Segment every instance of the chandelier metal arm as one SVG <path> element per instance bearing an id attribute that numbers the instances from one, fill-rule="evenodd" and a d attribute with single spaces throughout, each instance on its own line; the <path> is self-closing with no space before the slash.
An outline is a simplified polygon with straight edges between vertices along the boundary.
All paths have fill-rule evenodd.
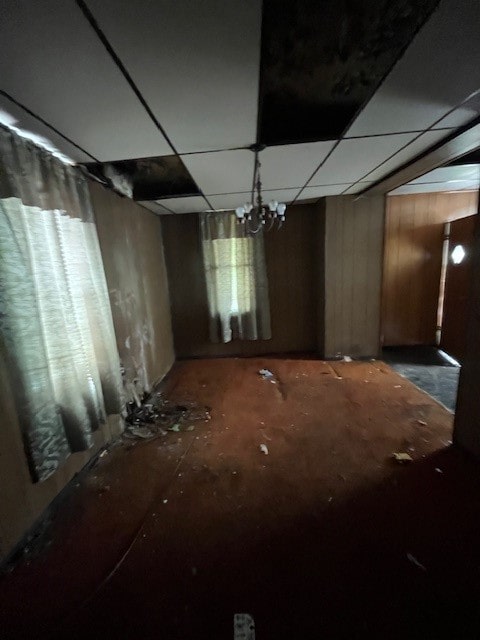
<path id="1" fill-rule="evenodd" d="M 265 147 L 261 145 L 252 145 L 251 149 L 255 154 L 253 179 L 251 197 L 251 202 L 237 208 L 235 211 L 238 223 L 245 224 L 247 234 L 252 235 L 259 233 L 262 228 L 267 232 L 274 228 L 276 222 L 278 230 L 282 227 L 285 220 L 286 205 L 273 200 L 266 205 L 263 203 L 262 194 L 262 185 L 260 173 L 261 165 L 259 158 L 259 154 Z M 256 225 L 253 229 L 253 227 L 256 221 Z"/>

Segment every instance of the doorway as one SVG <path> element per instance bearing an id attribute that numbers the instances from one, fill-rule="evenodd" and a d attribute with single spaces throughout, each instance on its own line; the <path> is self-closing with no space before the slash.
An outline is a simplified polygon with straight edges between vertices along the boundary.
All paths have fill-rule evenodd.
<path id="1" fill-rule="evenodd" d="M 383 359 L 399 372 L 454 412 L 455 406 L 467 313 L 468 285 L 470 278 L 470 263 L 466 256 L 473 240 L 473 224 L 478 204 L 478 192 L 473 190 L 450 192 L 435 191 L 418 193 L 418 183 L 413 191 L 405 191 L 406 185 L 387 197 L 382 298 L 381 342 L 383 349 Z"/>
<path id="2" fill-rule="evenodd" d="M 476 215 L 472 215 L 446 224 L 446 234 L 448 245 L 445 268 L 445 281 L 443 299 L 440 304 L 442 305 L 440 348 L 460 363 L 464 360 L 466 345 L 466 331 L 465 322 L 468 312 L 469 291 L 472 275 L 472 261 Z"/>

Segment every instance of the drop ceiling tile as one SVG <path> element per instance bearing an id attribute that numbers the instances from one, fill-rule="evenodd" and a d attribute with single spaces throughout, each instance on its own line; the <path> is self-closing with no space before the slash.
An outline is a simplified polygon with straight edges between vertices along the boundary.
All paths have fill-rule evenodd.
<path id="1" fill-rule="evenodd" d="M 464 187 L 467 189 L 477 191 L 480 189 L 480 180 L 475 180 L 477 181 L 472 181 L 468 183 L 468 186 Z"/>
<path id="2" fill-rule="evenodd" d="M 425 130 L 478 89 L 479 83 L 478 70 L 480 66 L 480 40 L 478 36 L 478 25 L 480 21 L 480 3 L 469 0 L 442 0 L 437 9 L 416 36 L 410 46 L 348 130 L 347 136 L 362 136 L 382 133 Z"/>
<path id="3" fill-rule="evenodd" d="M 340 136 L 362 106 L 371 96 L 380 81 L 388 72 L 438 3 L 438 0 L 359 0 L 344 2 L 336 0 L 298 0 L 287 2 L 276 0 L 264 0 L 262 28 L 261 108 L 259 127 L 259 140 L 268 144 L 280 144 L 332 139 Z"/>
<path id="4" fill-rule="evenodd" d="M 182 155 L 182 160 L 198 186 L 206 194 L 215 194 L 234 193 L 251 190 L 253 181 L 254 161 L 254 154 L 249 150 L 235 150 L 186 155 Z"/>
<path id="5" fill-rule="evenodd" d="M 351 139 L 341 141 L 310 181 L 308 186 L 336 184 L 344 183 L 349 184 L 361 179 L 383 161 L 413 139 L 416 134 L 405 134 L 366 138 Z"/>
<path id="6" fill-rule="evenodd" d="M 201 195 L 200 191 L 178 156 L 171 155 L 149 158 L 142 158 L 104 163 L 90 163 L 86 165 L 88 171 L 93 175 L 115 187 L 125 181 L 133 188 L 133 200 L 149 201 L 160 200 L 175 197 L 183 197 L 197 195 Z"/>
<path id="7" fill-rule="evenodd" d="M 336 141 L 325 141 L 321 142 L 277 146 L 265 148 L 259 155 L 261 166 L 261 177 L 263 188 L 268 189 L 302 187 L 318 166 L 325 158 L 334 145 Z"/>
<path id="8" fill-rule="evenodd" d="M 34 141 L 41 146 L 48 149 L 53 153 L 57 151 L 75 162 L 91 162 L 92 158 L 72 144 L 36 118 L 32 116 L 23 109 L 4 96 L 0 95 L 0 123 L 5 125 L 10 128 L 14 127 L 18 129 L 20 134 Z"/>
<path id="9" fill-rule="evenodd" d="M 467 107 L 459 107 L 439 121 L 432 129 L 449 128 L 455 128 L 463 126 L 479 116 L 480 112 L 480 106 L 478 109 Z"/>
<path id="10" fill-rule="evenodd" d="M 460 165 L 441 167 L 437 168 L 410 182 L 410 184 L 440 182 L 444 183 L 449 181 L 456 180 L 478 181 L 480 178 L 480 165 L 465 164 L 467 165 Z"/>
<path id="11" fill-rule="evenodd" d="M 288 204 L 289 202 L 293 201 L 298 194 L 301 189 L 295 188 L 287 188 L 285 189 L 266 190 L 262 191 L 262 195 L 265 203 L 272 200 L 276 200 L 279 202 L 283 202 Z"/>
<path id="12" fill-rule="evenodd" d="M 219 209 L 233 210 L 242 205 L 246 203 L 251 201 L 251 191 L 247 192 L 215 195 L 208 196 L 208 199 L 214 209 L 221 210 Z"/>
<path id="13" fill-rule="evenodd" d="M 306 197 L 304 198 L 300 195 L 298 199 L 295 201 L 295 205 L 301 204 L 302 205 L 308 204 L 317 203 L 319 199 L 318 197 Z"/>
<path id="14" fill-rule="evenodd" d="M 204 198 L 200 196 L 192 196 L 190 197 L 184 197 L 165 199 L 156 201 L 156 203 L 174 213 L 192 213 L 206 211 L 209 207 Z"/>
<path id="15" fill-rule="evenodd" d="M 372 182 L 367 181 L 363 181 L 354 184 L 343 192 L 343 194 L 347 195 L 348 194 L 350 195 L 359 193 L 374 183 Z"/>
<path id="16" fill-rule="evenodd" d="M 80 10 L 76 3 L 53 0 L 34 2 L 27 0 L 3 0 L 1 9 L 2 25 L 2 36 L 0 40 L 0 67 L 1 89 L 58 130 L 99 160 L 110 160 L 150 156 L 166 155 L 172 152 L 165 139 L 149 117 L 109 54 Z"/>
<path id="17" fill-rule="evenodd" d="M 233 210 L 245 203 L 251 201 L 251 192 L 244 192 L 240 193 L 233 193 L 220 195 L 208 196 L 209 201 L 215 209 L 219 210 L 222 209 Z M 266 190 L 262 192 L 262 196 L 265 203 L 271 200 L 288 203 L 292 201 L 301 190 L 297 188 L 294 189 Z"/>
<path id="18" fill-rule="evenodd" d="M 433 130 L 424 133 L 397 153 L 390 159 L 385 162 L 380 166 L 364 176 L 365 180 L 371 181 L 375 182 L 411 160 L 415 158 L 443 139 L 447 137 L 451 134 L 452 130 Z"/>
<path id="19" fill-rule="evenodd" d="M 348 183 L 346 184 L 329 185 L 317 186 L 309 186 L 304 188 L 300 194 L 299 199 L 300 201 L 305 199 L 322 197 L 334 195 L 338 195 L 342 194 L 349 185 Z"/>
<path id="20" fill-rule="evenodd" d="M 247 146 L 255 142 L 257 121 L 262 0 L 245 0 L 241 2 L 226 2 L 222 0 L 209 0 L 208 6 L 197 0 L 183 0 L 177 3 L 170 0 L 86 0 L 100 26 L 179 152 L 186 152 Z"/>
<path id="21" fill-rule="evenodd" d="M 444 192 L 459 191 L 478 190 L 480 182 L 468 181 L 456 181 L 458 182 L 440 183 L 436 182 L 430 183 L 423 183 L 415 184 L 409 183 L 399 187 L 390 192 L 388 195 L 404 195 L 414 193 L 423 193 Z"/>
<path id="22" fill-rule="evenodd" d="M 448 167 L 442 167 L 433 170 L 413 180 L 407 184 L 427 183 L 444 182 L 446 178 L 445 174 L 443 170 L 448 169 Z"/>
<path id="23" fill-rule="evenodd" d="M 154 213 L 161 215 L 172 214 L 172 212 L 164 207 L 158 203 L 154 201 L 137 201 L 137 203 L 147 209 L 148 209 Z"/>

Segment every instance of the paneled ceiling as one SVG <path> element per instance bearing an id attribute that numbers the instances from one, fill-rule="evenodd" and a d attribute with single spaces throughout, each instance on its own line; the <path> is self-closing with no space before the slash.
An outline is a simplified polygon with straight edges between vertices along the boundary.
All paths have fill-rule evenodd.
<path id="1" fill-rule="evenodd" d="M 467 190 L 478 190 L 480 187 L 480 164 L 464 164 L 437 168 L 410 182 L 390 192 L 390 195 L 401 195 L 405 194 Z"/>
<path id="2" fill-rule="evenodd" d="M 322 0 L 241 0 L 41 0 L 3 0 L 0 4 L 0 122 L 31 133 L 108 182 L 107 166 L 132 181 L 134 199 L 158 214 L 233 208 L 251 199 L 254 158 L 250 146 L 259 142 L 267 146 L 260 155 L 265 196 L 288 202 L 314 200 L 330 194 L 359 193 L 478 118 L 480 111 L 480 3 L 475 0 Z"/>

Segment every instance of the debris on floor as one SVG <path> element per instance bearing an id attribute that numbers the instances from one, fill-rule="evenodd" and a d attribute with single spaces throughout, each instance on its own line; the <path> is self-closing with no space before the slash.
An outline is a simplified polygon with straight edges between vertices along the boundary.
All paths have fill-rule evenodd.
<path id="1" fill-rule="evenodd" d="M 268 448 L 266 444 L 260 444 L 260 451 L 266 455 L 270 454 L 269 453 Z"/>
<path id="2" fill-rule="evenodd" d="M 238 613 L 234 615 L 234 640 L 255 640 L 255 626 L 253 617 L 249 614 L 243 613 Z"/>
<path id="3" fill-rule="evenodd" d="M 274 378 L 274 374 L 268 369 L 260 369 L 258 372 L 261 377 L 265 380 L 273 380 Z"/>
<path id="4" fill-rule="evenodd" d="M 124 444 L 103 458 L 90 479 L 86 476 L 52 529 L 52 550 L 32 566 L 0 581 L 0 627 L 12 638 L 28 638 L 31 628 L 55 629 L 55 635 L 87 637 L 92 628 L 106 637 L 231 638 L 234 613 L 250 612 L 267 637 L 299 639 L 381 636 L 406 640 L 418 637 L 440 639 L 443 612 L 451 609 L 452 629 L 458 629 L 455 606 L 479 586 L 480 551 L 476 551 L 475 534 L 480 526 L 477 489 L 480 473 L 459 449 L 442 449 L 452 432 L 452 415 L 413 386 L 405 384 L 400 398 L 394 386 L 399 379 L 391 370 L 369 376 L 370 362 L 336 363 L 334 369 L 345 371 L 344 383 L 337 385 L 331 363 L 309 360 L 261 358 L 195 360 L 177 363 L 161 397 L 140 398 L 150 409 L 131 407 L 128 430 L 136 430 L 148 439 L 119 440 Z M 184 420 L 179 405 L 205 419 L 205 403 L 215 408 L 210 422 Z M 263 380 L 258 370 L 271 367 L 278 384 Z M 398 463 L 392 452 L 411 454 L 413 462 Z M 288 603 L 285 615 L 278 615 L 278 602 Z M 287 388 L 286 402 L 279 402 L 282 383 Z M 321 612 L 311 596 L 321 592 Z M 9 635 L 9 625 L 26 628 Z M 374 391 L 362 383 L 368 374 Z M 428 428 L 417 424 L 419 418 L 428 421 Z M 436 475 L 435 467 L 442 468 L 445 478 Z M 346 617 L 345 602 L 353 599 Z M 179 433 L 167 431 L 179 424 Z M 452 589 L 452 573 L 458 580 Z M 208 380 L 208 395 L 202 388 Z"/>
<path id="5" fill-rule="evenodd" d="M 137 427 L 133 425 L 127 427 L 124 433 L 124 437 L 128 438 L 143 439 L 150 439 L 152 436 L 152 432 L 149 428 L 145 427 Z"/>
<path id="6" fill-rule="evenodd" d="M 343 357 L 343 361 L 346 362 L 352 362 L 352 358 L 350 356 L 346 355 L 344 356 Z"/>
<path id="7" fill-rule="evenodd" d="M 139 407 L 136 401 L 128 403 L 127 408 L 126 426 L 123 436 L 128 439 L 143 439 L 147 440 L 159 436 L 165 436 L 169 432 L 193 431 L 195 426 L 190 423 L 202 420 L 206 422 L 211 418 L 209 408 L 192 402 L 177 404 L 166 399 L 159 391 L 145 397 Z"/>
<path id="8" fill-rule="evenodd" d="M 414 556 L 409 553 L 407 553 L 407 559 L 413 564 L 420 569 L 425 572 L 427 571 L 426 567 L 419 562 Z"/>
<path id="9" fill-rule="evenodd" d="M 407 453 L 401 452 L 397 453 L 393 453 L 392 456 L 397 462 L 402 463 L 409 462 L 413 462 L 413 458 Z"/>

